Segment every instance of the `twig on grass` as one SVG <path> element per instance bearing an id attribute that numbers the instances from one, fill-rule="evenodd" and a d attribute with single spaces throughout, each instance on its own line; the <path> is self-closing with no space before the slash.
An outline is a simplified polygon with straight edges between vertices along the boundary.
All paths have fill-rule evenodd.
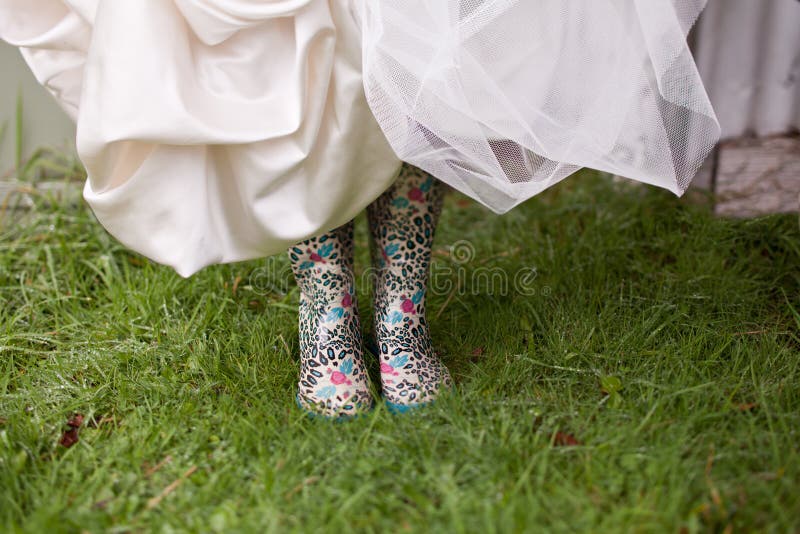
<path id="1" fill-rule="evenodd" d="M 172 459 L 171 455 L 168 455 L 155 465 L 145 470 L 144 476 L 149 478 L 151 476 L 159 470 L 165 465 L 169 463 Z"/>
<path id="2" fill-rule="evenodd" d="M 163 499 L 171 493 L 184 481 L 189 477 L 197 470 L 197 466 L 192 466 L 180 477 L 167 486 L 159 495 L 148 500 L 146 508 L 150 510 L 158 506 Z"/>
<path id="3" fill-rule="evenodd" d="M 298 484 L 288 492 L 286 494 L 284 498 L 288 500 L 297 493 L 301 491 L 305 487 L 314 484 L 320 480 L 320 476 L 312 476 L 308 477 Z"/>
<path id="4" fill-rule="evenodd" d="M 455 294 L 458 287 L 454 287 L 443 304 L 439 309 L 435 317 L 438 320 L 441 315 L 446 307 L 448 306 Z"/>

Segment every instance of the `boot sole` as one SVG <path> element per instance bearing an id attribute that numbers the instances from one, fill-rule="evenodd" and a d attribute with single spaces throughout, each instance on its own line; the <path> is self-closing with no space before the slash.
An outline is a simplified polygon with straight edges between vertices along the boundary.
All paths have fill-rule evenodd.
<path id="1" fill-rule="evenodd" d="M 335 422 L 345 422 L 355 420 L 365 416 L 374 409 L 375 405 L 373 404 L 366 408 L 359 408 L 358 413 L 352 414 L 345 414 L 334 416 L 323 414 L 309 410 L 302 402 L 299 393 L 295 396 L 295 400 L 298 407 L 305 415 L 311 419 L 320 420 L 325 420 Z"/>

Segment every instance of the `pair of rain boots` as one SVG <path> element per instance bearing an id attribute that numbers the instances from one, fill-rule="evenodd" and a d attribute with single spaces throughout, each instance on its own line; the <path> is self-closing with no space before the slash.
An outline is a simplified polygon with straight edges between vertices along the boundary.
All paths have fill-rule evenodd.
<path id="1" fill-rule="evenodd" d="M 401 413 L 432 402 L 441 391 L 450 387 L 451 379 L 447 369 L 434 352 L 426 317 L 425 299 L 434 233 L 442 205 L 443 185 L 425 172 L 405 164 L 396 182 L 366 209 L 371 235 L 372 274 L 374 285 L 374 330 L 371 350 L 379 357 L 382 396 L 387 407 L 392 412 Z M 297 403 L 306 413 L 329 418 L 348 418 L 370 410 L 374 404 L 363 356 L 363 348 L 355 291 L 355 276 L 353 270 L 353 221 L 343 226 L 290 248 L 288 252 L 293 272 L 300 290 L 299 328 L 301 366 Z"/>

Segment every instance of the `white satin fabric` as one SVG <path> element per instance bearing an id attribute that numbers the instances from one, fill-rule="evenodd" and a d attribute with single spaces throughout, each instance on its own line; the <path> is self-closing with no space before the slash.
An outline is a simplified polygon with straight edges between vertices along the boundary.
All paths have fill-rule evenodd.
<path id="1" fill-rule="evenodd" d="M 39 80 L 78 122 L 77 148 L 90 176 L 83 193 L 102 224 L 123 243 L 186 276 L 209 264 L 242 260 L 278 253 L 289 245 L 347 222 L 391 184 L 402 160 L 415 164 L 500 213 L 506 211 L 584 166 L 615 173 L 682 193 L 719 136 L 719 127 L 684 39 L 706 0 L 0 0 L 0 38 L 18 46 Z"/>
<path id="2" fill-rule="evenodd" d="M 362 87 L 360 34 L 348 2 L 335 0 L 0 0 L 0 38 L 19 46 L 38 79 L 77 121 L 77 149 L 89 175 L 83 194 L 102 225 L 125 245 L 188 276 L 206 265 L 249 259 L 282 252 L 290 245 L 347 222 L 390 185 L 401 166 L 369 110 Z"/>

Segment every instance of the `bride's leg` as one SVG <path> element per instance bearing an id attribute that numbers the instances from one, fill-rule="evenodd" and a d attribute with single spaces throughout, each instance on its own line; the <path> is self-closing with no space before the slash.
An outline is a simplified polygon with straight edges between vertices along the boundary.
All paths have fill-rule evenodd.
<path id="1" fill-rule="evenodd" d="M 353 222 L 290 248 L 288 252 L 293 272 L 300 290 L 299 330 L 301 367 L 297 403 L 309 413 L 331 417 L 350 416 L 370 408 L 373 402 L 363 361 L 361 333 L 356 303 L 353 267 Z"/>
<path id="2" fill-rule="evenodd" d="M 394 185 L 368 207 L 367 211 L 372 239 L 373 264 L 377 275 L 375 279 L 375 340 L 380 360 L 382 391 L 388 407 L 396 411 L 402 411 L 434 400 L 443 387 L 450 387 L 451 380 L 447 369 L 434 353 L 426 317 L 425 300 L 433 239 L 443 200 L 443 184 L 426 173 L 409 165 L 405 165 Z"/>

